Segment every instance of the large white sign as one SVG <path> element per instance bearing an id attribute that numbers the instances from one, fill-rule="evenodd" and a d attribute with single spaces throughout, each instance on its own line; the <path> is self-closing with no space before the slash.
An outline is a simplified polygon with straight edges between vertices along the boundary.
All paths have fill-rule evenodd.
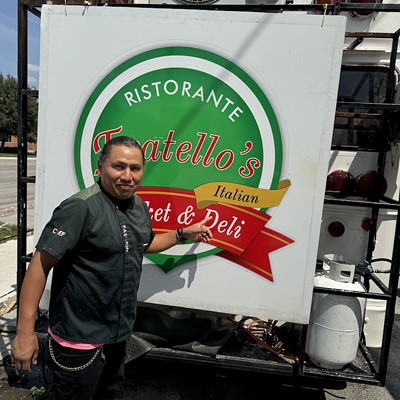
<path id="1" fill-rule="evenodd" d="M 96 181 L 98 173 L 96 167 L 97 155 L 106 141 L 117 135 L 129 135 L 142 143 L 146 156 L 145 176 L 138 194 L 148 203 L 155 233 L 187 225 L 211 214 L 214 239 L 210 244 L 188 243 L 145 259 L 139 294 L 139 301 L 233 314 L 248 315 L 308 324 L 315 267 L 345 28 L 345 17 L 302 14 L 108 7 L 48 6 L 42 8 L 40 95 L 35 231 L 37 237 L 54 209 L 63 199 Z"/>

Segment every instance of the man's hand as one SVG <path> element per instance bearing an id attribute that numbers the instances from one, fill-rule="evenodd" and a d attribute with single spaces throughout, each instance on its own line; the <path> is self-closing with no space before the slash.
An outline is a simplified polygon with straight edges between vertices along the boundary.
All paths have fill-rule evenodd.
<path id="1" fill-rule="evenodd" d="M 31 372 L 31 364 L 36 365 L 39 351 L 39 345 L 37 337 L 33 332 L 33 334 L 23 335 L 17 335 L 14 340 L 12 344 L 11 351 L 11 360 L 13 365 L 17 370 L 22 372 L 27 373 Z"/>
<path id="2" fill-rule="evenodd" d="M 210 228 L 206 226 L 207 222 L 213 218 L 210 216 L 194 224 L 189 226 L 182 229 L 183 234 L 187 240 L 194 240 L 198 241 L 209 242 L 212 238 L 213 236 Z"/>

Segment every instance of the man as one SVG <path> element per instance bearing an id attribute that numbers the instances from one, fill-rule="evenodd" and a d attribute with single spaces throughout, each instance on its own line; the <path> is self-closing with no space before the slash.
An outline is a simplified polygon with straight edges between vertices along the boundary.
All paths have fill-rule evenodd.
<path id="1" fill-rule="evenodd" d="M 142 180 L 144 169 L 144 156 L 142 148 L 136 140 L 123 136 L 111 139 L 104 145 L 98 163 L 100 178 L 94 185 L 77 193 L 64 201 L 55 209 L 51 219 L 44 228 L 25 276 L 20 295 L 17 334 L 12 345 L 12 361 L 17 369 L 27 373 L 37 361 L 38 351 L 38 342 L 34 329 L 38 306 L 49 273 L 54 267 L 49 312 L 49 332 L 48 347 L 50 366 L 53 371 L 56 399 L 115 399 L 123 380 L 126 342 L 131 335 L 135 319 L 137 294 L 144 253 L 161 252 L 185 240 L 210 241 L 213 235 L 206 225 L 209 218 L 187 227 L 157 235 L 152 231 L 150 216 L 146 205 L 135 193 Z"/>

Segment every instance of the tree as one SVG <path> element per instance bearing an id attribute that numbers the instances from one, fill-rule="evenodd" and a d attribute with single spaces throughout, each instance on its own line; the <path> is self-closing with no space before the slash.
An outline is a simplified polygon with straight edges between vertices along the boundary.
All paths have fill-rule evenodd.
<path id="1" fill-rule="evenodd" d="M 18 82 L 16 78 L 8 74 L 6 79 L 0 71 L 0 142 L 1 140 L 0 153 L 4 150 L 6 139 L 12 135 L 17 135 L 18 111 Z M 27 116 L 27 136 L 29 141 L 36 142 L 37 130 L 37 122 L 38 106 L 37 99 L 32 97 L 28 97 Z"/>
<path id="2" fill-rule="evenodd" d="M 29 142 L 36 143 L 37 137 L 38 114 L 38 102 L 37 98 L 33 97 L 28 97 L 27 112 L 27 139 Z"/>
<path id="3" fill-rule="evenodd" d="M 17 131 L 17 95 L 18 85 L 17 81 L 13 76 L 9 75 L 5 79 L 0 72 L 0 129 L 1 147 L 1 151 L 3 151 L 5 142 L 10 135 L 15 135 Z"/>

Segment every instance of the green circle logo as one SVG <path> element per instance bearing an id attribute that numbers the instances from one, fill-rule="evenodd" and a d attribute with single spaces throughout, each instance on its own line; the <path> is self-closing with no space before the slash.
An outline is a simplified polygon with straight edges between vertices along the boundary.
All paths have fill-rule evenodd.
<path id="1" fill-rule="evenodd" d="M 290 184 L 288 180 L 280 181 L 282 166 L 282 142 L 280 129 L 274 110 L 263 89 L 239 63 L 208 50 L 181 46 L 169 46 L 144 51 L 129 58 L 117 66 L 98 83 L 84 105 L 77 124 L 74 148 L 76 176 L 81 189 L 90 186 L 96 181 L 98 154 L 105 143 L 116 135 L 131 136 L 141 143 L 146 157 L 145 174 L 138 193 L 148 205 L 155 232 L 163 232 L 181 226 L 186 226 L 207 216 L 213 216 L 214 237 L 211 244 L 199 243 L 189 249 L 179 246 L 177 254 L 147 255 L 149 259 L 167 272 L 178 265 L 192 260 L 217 254 L 254 271 L 272 280 L 268 257 L 261 256 L 258 248 L 267 242 L 269 251 L 290 243 L 289 239 L 269 231 L 265 226 L 269 218 L 265 213 L 267 209 L 278 205 Z"/>

